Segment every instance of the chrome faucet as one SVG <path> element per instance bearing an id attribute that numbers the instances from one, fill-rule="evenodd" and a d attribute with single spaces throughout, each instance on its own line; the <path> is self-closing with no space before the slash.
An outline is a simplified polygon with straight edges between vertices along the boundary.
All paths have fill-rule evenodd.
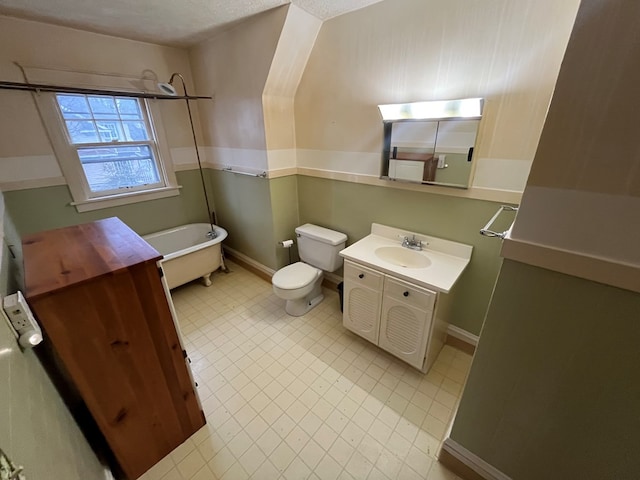
<path id="1" fill-rule="evenodd" d="M 411 239 L 407 236 L 403 236 L 402 246 L 409 249 L 421 251 L 423 247 L 422 241 L 418 239 L 417 240 L 414 234 Z"/>

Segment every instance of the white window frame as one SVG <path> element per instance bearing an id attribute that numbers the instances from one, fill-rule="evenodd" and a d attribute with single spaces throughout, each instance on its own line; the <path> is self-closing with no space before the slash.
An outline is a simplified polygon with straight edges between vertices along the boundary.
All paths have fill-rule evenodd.
<path id="1" fill-rule="evenodd" d="M 160 99 L 139 99 L 139 105 L 143 111 L 151 139 L 134 143 L 139 144 L 145 143 L 150 146 L 155 157 L 160 179 L 160 185 L 130 188 L 123 191 L 92 192 L 87 181 L 77 150 L 92 144 L 72 144 L 67 133 L 67 129 L 59 108 L 55 93 L 39 92 L 34 94 L 55 153 L 73 199 L 72 203 L 80 213 L 89 211 L 179 195 L 179 190 L 168 147 L 159 106 Z M 105 96 L 118 96 L 111 94 L 105 94 Z M 101 145 L 109 146 L 108 142 Z"/>

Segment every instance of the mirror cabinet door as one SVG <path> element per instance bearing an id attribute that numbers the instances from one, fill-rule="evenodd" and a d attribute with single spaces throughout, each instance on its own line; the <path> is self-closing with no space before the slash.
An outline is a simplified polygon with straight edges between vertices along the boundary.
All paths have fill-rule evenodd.
<path id="1" fill-rule="evenodd" d="M 385 122 L 384 127 L 385 136 L 384 143 L 382 176 L 389 179 L 467 188 L 470 181 L 473 150 L 476 140 L 480 119 L 447 119 L 445 120 L 402 120 Z"/>

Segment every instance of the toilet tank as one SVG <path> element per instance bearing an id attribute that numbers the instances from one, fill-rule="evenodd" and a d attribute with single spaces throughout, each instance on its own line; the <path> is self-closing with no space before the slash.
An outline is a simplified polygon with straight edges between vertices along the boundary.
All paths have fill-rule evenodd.
<path id="1" fill-rule="evenodd" d="M 301 261 L 314 266 L 324 271 L 333 272 L 342 266 L 342 258 L 338 253 L 345 248 L 347 237 L 344 233 L 339 232 L 311 224 L 306 224 L 296 228 L 295 231 L 297 236 L 298 250 Z"/>

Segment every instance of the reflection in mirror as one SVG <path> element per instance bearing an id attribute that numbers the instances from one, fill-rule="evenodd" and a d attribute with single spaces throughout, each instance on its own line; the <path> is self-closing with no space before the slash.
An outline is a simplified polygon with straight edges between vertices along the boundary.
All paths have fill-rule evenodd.
<path id="1" fill-rule="evenodd" d="M 384 118 L 384 142 L 382 178 L 464 188 L 468 188 L 471 178 L 473 151 L 476 140 L 482 108 L 482 99 L 468 99 L 448 102 L 422 102 L 418 104 L 387 105 L 379 106 Z M 420 115 L 412 115 L 415 111 L 425 117 L 427 111 L 440 118 L 421 119 Z M 475 108 L 469 108 L 469 101 L 475 101 Z M 395 107 L 392 114 L 389 119 L 389 107 Z M 429 104 L 438 104 L 436 108 Z M 419 109 L 414 107 L 423 106 Z"/>

